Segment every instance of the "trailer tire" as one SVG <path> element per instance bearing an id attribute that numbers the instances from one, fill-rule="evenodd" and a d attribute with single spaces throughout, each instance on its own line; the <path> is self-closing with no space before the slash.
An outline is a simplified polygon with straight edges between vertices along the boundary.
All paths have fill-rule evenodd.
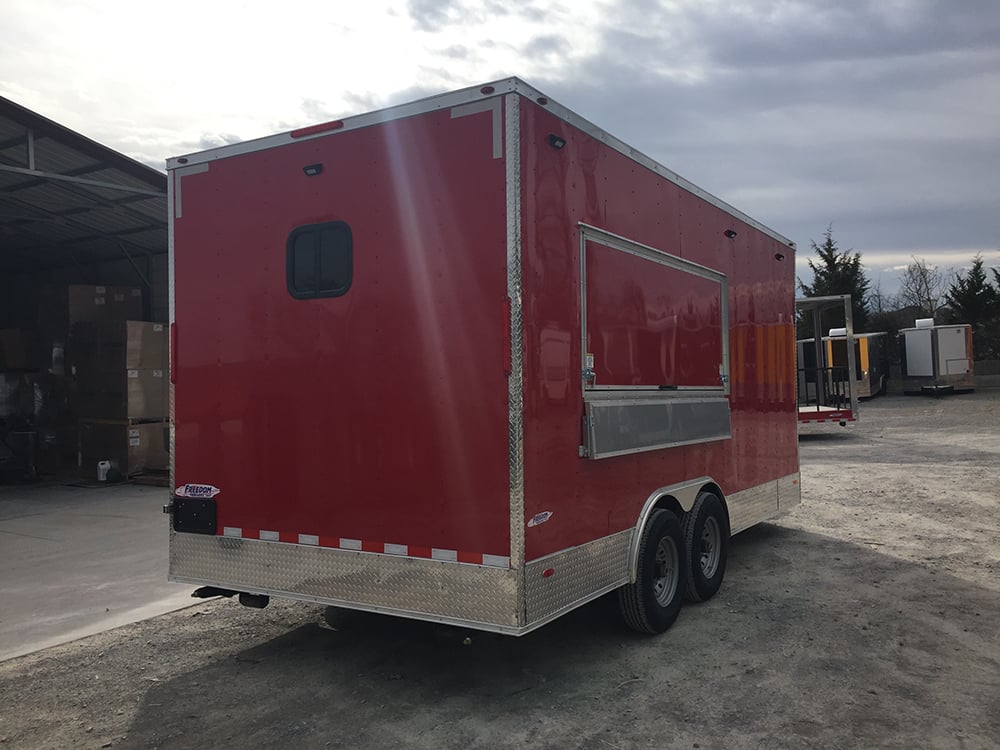
<path id="1" fill-rule="evenodd" d="M 683 593 L 686 575 L 683 533 L 680 523 L 675 514 L 667 510 L 658 509 L 652 512 L 642 532 L 638 553 L 636 582 L 623 585 L 618 591 L 619 605 L 623 618 L 629 627 L 641 633 L 654 634 L 662 633 L 670 627 L 678 616 L 683 600 Z"/>
<path id="2" fill-rule="evenodd" d="M 690 511 L 684 514 L 682 525 L 686 558 L 686 574 L 685 597 L 688 601 L 697 602 L 708 601 L 719 589 L 723 580 L 727 563 L 730 534 L 730 527 L 723 503 L 715 493 L 704 491 L 699 493 Z"/>

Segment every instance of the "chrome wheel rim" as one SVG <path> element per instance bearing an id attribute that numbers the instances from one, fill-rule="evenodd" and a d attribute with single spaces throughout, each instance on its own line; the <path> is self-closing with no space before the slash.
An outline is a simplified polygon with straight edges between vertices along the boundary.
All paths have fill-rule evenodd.
<path id="1" fill-rule="evenodd" d="M 660 606 L 665 607 L 673 600 L 678 586 L 678 568 L 679 558 L 676 545 L 670 537 L 663 537 L 658 541 L 654 562 L 653 590 L 655 599 Z"/>
<path id="2" fill-rule="evenodd" d="M 712 578 L 718 570 L 721 548 L 721 530 L 718 522 L 714 517 L 708 516 L 705 521 L 700 541 L 700 566 L 703 577 Z"/>

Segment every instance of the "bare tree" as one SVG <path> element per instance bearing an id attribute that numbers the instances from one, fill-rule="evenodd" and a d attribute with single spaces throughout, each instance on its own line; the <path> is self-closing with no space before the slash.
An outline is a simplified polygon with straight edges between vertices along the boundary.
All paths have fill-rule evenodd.
<path id="1" fill-rule="evenodd" d="M 945 279 L 944 275 L 937 266 L 928 264 L 925 260 L 914 256 L 912 263 L 907 266 L 901 278 L 901 284 L 897 299 L 901 305 L 916 307 L 922 316 L 934 317 L 939 309 L 945 286 Z"/>
<path id="2" fill-rule="evenodd" d="M 868 298 L 868 307 L 872 315 L 880 315 L 888 313 L 898 308 L 900 304 L 896 296 L 884 292 L 881 288 L 881 280 L 879 279 L 869 291 Z"/>

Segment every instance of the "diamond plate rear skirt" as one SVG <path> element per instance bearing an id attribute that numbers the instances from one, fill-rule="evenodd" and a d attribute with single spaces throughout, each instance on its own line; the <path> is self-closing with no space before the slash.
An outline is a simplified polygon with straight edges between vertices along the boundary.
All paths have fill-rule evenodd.
<path id="1" fill-rule="evenodd" d="M 633 533 L 631 529 L 527 563 L 525 570 L 526 619 L 531 627 L 536 627 L 627 582 L 629 573 L 629 548 Z"/>
<path id="2" fill-rule="evenodd" d="M 629 529 L 527 563 L 522 570 L 262 540 L 170 532 L 170 580 L 231 589 L 461 625 L 503 633 L 522 634 L 628 581 L 630 543 L 635 530 Z M 732 494 L 728 499 L 733 534 L 783 512 L 801 500 L 798 473 Z"/>
<path id="3" fill-rule="evenodd" d="M 258 593 L 470 626 L 502 632 L 516 632 L 524 622 L 518 595 L 518 571 L 491 567 L 274 542 L 170 532 L 170 580 L 209 585 L 250 593 Z"/>

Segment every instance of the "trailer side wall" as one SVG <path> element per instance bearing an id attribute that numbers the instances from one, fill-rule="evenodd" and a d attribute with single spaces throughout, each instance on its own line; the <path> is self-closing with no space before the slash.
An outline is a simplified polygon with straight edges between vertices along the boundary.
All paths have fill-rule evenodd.
<path id="1" fill-rule="evenodd" d="M 525 517 L 548 519 L 526 530 L 527 561 L 631 529 L 647 497 L 656 488 L 699 476 L 713 476 L 727 495 L 764 487 L 763 495 L 777 513 L 776 480 L 798 475 L 793 324 L 794 256 L 792 249 L 621 154 L 535 104 L 524 104 L 523 113 L 525 376 Z M 732 439 L 590 461 L 579 456 L 583 396 L 581 339 L 580 222 L 724 273 L 728 279 Z M 668 296 L 645 289 L 641 266 L 631 273 L 627 261 L 604 254 L 600 286 L 612 302 L 603 313 L 607 329 L 626 330 L 614 349 L 592 339 L 591 347 L 626 363 L 628 341 L 652 340 L 655 347 L 665 347 L 662 359 L 651 362 L 634 359 L 660 378 L 667 361 L 685 362 L 692 383 L 719 368 L 711 341 L 719 312 L 707 301 L 712 286 L 695 283 L 668 289 Z M 680 324 L 675 338 L 658 329 L 664 317 L 674 317 Z M 599 380 L 615 363 L 596 362 Z M 550 133 L 566 141 L 561 150 L 550 145 Z M 705 331 L 704 337 L 684 334 L 683 327 Z M 636 370 L 634 384 L 652 378 Z M 629 306 L 629 322 L 623 323 L 621 308 Z M 668 339 L 678 346 L 666 353 Z"/>

